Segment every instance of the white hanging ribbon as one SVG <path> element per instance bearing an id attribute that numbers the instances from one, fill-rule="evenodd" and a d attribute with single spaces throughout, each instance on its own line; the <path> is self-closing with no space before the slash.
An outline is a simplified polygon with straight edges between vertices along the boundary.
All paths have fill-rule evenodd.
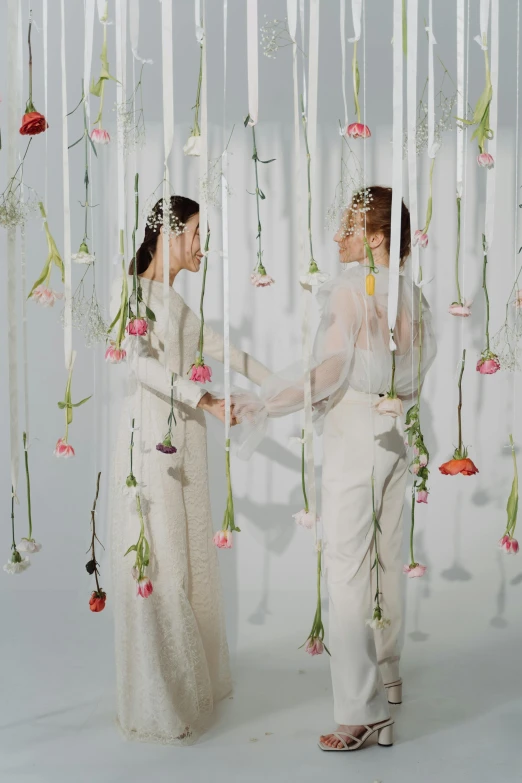
<path id="1" fill-rule="evenodd" d="M 485 225 L 486 247 L 490 247 L 493 241 L 497 160 L 498 101 L 499 61 L 499 0 L 491 0 L 491 34 L 490 57 L 490 75 L 492 86 L 492 98 L 490 106 L 490 128 L 492 132 L 492 139 L 488 141 L 488 152 L 493 156 L 495 163 L 493 168 L 487 170 Z"/>
<path id="2" fill-rule="evenodd" d="M 415 237 L 415 232 L 418 228 L 417 168 L 416 132 L 417 118 L 417 64 L 418 42 L 418 0 L 408 0 L 407 13 L 408 24 L 407 29 L 407 129 L 408 143 L 407 147 L 408 167 L 409 193 L 410 228 L 411 237 Z M 412 244 L 412 278 L 418 285 L 420 268 L 420 259 L 419 244 Z"/>
<path id="3" fill-rule="evenodd" d="M 7 335 L 8 357 L 10 450 L 10 472 L 12 488 L 16 496 L 19 469 L 19 444 L 18 357 L 17 346 L 18 342 L 16 281 L 17 276 L 16 239 L 16 227 L 9 227 L 7 231 L 7 283 L 6 287 L 7 305 Z M 9 93 L 8 104 L 8 161 L 8 178 L 12 177 L 17 167 L 17 145 L 20 117 L 19 104 L 21 100 L 20 79 L 20 36 L 21 28 L 20 19 L 21 9 L 20 0 L 8 0 L 8 13 L 7 60 Z"/>
<path id="4" fill-rule="evenodd" d="M 297 0 L 287 0 L 287 19 L 289 34 L 293 44 L 295 44 L 297 29 Z"/>
<path id="5" fill-rule="evenodd" d="M 84 69 L 83 74 L 85 98 L 85 107 L 88 120 L 90 120 L 90 103 L 89 99 L 90 91 L 90 86 L 92 59 L 93 43 L 94 19 L 94 13 L 95 9 L 94 0 L 85 0 L 85 27 L 84 50 Z"/>
<path id="6" fill-rule="evenodd" d="M 398 305 L 400 258 L 401 218 L 402 196 L 402 149 L 403 127 L 403 63 L 402 40 L 402 0 L 394 0 L 393 13 L 393 147 L 392 170 L 392 197 L 389 278 L 388 307 L 388 324 L 390 332 L 390 350 L 396 350 L 396 346 L 392 336 L 396 321 Z"/>
<path id="7" fill-rule="evenodd" d="M 344 106 L 344 121 L 345 131 L 348 124 L 348 112 L 346 86 L 346 47 L 345 34 L 346 26 L 345 22 L 346 12 L 346 0 L 340 0 L 340 33 L 341 41 L 342 83 L 342 90 Z"/>
<path id="8" fill-rule="evenodd" d="M 165 366 L 167 372 L 170 341 L 170 278 L 169 274 L 170 221 L 170 197 L 168 161 L 173 142 L 174 130 L 173 72 L 172 11 L 172 0 L 163 0 L 162 5 L 162 71 L 163 105 L 164 157 L 163 208 L 163 302 L 165 317 L 164 358 Z"/>
<path id="9" fill-rule="evenodd" d="M 204 31 L 201 44 L 202 50 L 202 74 L 200 100 L 200 107 L 201 117 L 200 128 L 201 136 L 200 143 L 199 168 L 200 202 L 200 241 L 205 241 L 207 236 L 208 224 L 208 206 L 204 191 L 208 175 L 208 112 L 207 89 L 207 49 L 205 0 L 202 1 L 202 27 Z"/>
<path id="10" fill-rule="evenodd" d="M 362 4 L 362 0 L 352 0 L 352 15 L 354 31 L 354 37 L 347 39 L 352 43 L 360 40 L 361 34 L 361 26 Z"/>
<path id="11" fill-rule="evenodd" d="M 224 381 L 225 403 L 225 444 L 230 436 L 230 411 L 231 407 L 230 390 L 230 293 L 229 270 L 229 238 L 228 215 L 228 154 L 225 148 L 226 138 L 226 105 L 227 83 L 227 42 L 228 4 L 227 0 L 223 0 L 223 55 L 224 59 L 223 70 L 223 124 L 222 141 L 224 150 L 222 158 L 221 193 L 222 215 L 222 231 L 224 314 Z"/>
<path id="12" fill-rule="evenodd" d="M 139 54 L 139 37 L 140 15 L 140 0 L 129 0 L 129 30 L 132 54 L 134 59 L 135 60 L 145 64 L 153 64 L 153 59 L 144 59 Z"/>
<path id="13" fill-rule="evenodd" d="M 464 0 L 457 0 L 457 84 L 457 117 L 464 118 L 465 107 L 464 106 L 464 66 L 465 44 L 464 14 L 465 14 Z M 464 128 L 458 123 L 456 129 L 456 189 L 457 197 L 462 198 L 463 188 L 464 154 Z"/>
<path id="14" fill-rule="evenodd" d="M 433 48 L 436 43 L 433 31 L 433 13 L 432 0 L 429 0 L 429 23 L 426 29 L 428 33 L 428 127 L 428 156 L 433 159 L 436 155 L 440 145 L 435 142 L 434 132 L 435 122 L 435 118 L 434 97 L 435 93 L 434 74 L 434 53 Z"/>
<path id="15" fill-rule="evenodd" d="M 490 4 L 491 0 L 480 0 L 480 35 L 475 37 L 474 39 L 480 46 L 482 50 L 487 50 L 487 35 L 489 18 Z"/>
<path id="16" fill-rule="evenodd" d="M 43 35 L 43 61 L 44 83 L 44 116 L 48 121 L 48 0 L 43 0 L 42 13 Z M 44 188 L 45 208 L 48 209 L 48 142 L 49 134 L 45 132 L 45 181 Z"/>
<path id="17" fill-rule="evenodd" d="M 516 291 L 517 276 L 518 254 L 519 246 L 518 242 L 519 198 L 519 129 L 520 111 L 519 107 L 520 87 L 520 0 L 517 1 L 516 72 L 515 134 L 515 157 L 514 196 L 513 200 L 514 210 L 514 246 L 513 263 L 514 283 Z M 517 372 L 512 372 L 513 382 L 512 425 L 511 433 L 516 432 L 517 414 Z M 518 355 L 517 344 L 515 341 L 515 366 L 517 366 Z M 517 309 L 517 317 L 521 317 L 519 315 Z"/>
<path id="18" fill-rule="evenodd" d="M 117 82 L 116 87 L 117 105 L 121 107 L 125 101 L 126 76 L 125 72 L 123 51 L 126 38 L 125 15 L 125 0 L 115 0 L 115 26 L 116 48 L 116 76 Z M 122 230 L 126 237 L 125 163 L 123 129 L 123 119 L 121 110 L 116 112 L 117 123 L 117 200 L 118 222 L 118 239 Z"/>
<path id="19" fill-rule="evenodd" d="M 204 34 L 204 28 L 201 21 L 202 18 L 201 13 L 201 0 L 195 0 L 195 29 L 196 39 L 200 44 L 203 40 Z"/>
<path id="20" fill-rule="evenodd" d="M 70 214 L 69 167 L 67 100 L 66 63 L 66 36 L 65 5 L 64 0 L 61 0 L 61 59 L 62 81 L 62 152 L 63 174 L 63 211 L 64 221 L 63 225 L 64 239 L 63 250 L 64 272 L 64 345 L 65 367 L 68 372 L 72 364 L 72 301 L 71 278 L 71 237 Z"/>
<path id="21" fill-rule="evenodd" d="M 299 0 L 299 17 L 302 47 L 304 46 L 305 36 L 305 0 Z M 304 55 L 301 59 L 302 63 L 302 91 L 305 113 L 307 113 L 307 84 L 306 71 L 305 58 Z"/>
<path id="22" fill-rule="evenodd" d="M 258 31 L 257 27 L 258 23 L 258 5 L 257 0 L 247 0 L 247 55 L 248 77 L 248 100 L 250 121 L 249 125 L 255 125 L 258 120 Z"/>
<path id="23" fill-rule="evenodd" d="M 107 20 L 105 18 L 106 8 L 108 5 L 108 1 L 106 0 L 97 0 L 97 5 L 98 15 L 100 23 L 102 23 Z"/>

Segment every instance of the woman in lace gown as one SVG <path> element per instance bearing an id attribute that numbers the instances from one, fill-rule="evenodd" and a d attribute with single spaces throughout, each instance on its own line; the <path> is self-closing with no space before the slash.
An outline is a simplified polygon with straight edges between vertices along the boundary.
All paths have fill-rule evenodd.
<path id="1" fill-rule="evenodd" d="M 224 421 L 223 405 L 187 376 L 198 349 L 200 320 L 171 285 L 180 269 L 198 272 L 201 261 L 198 204 L 184 197 L 171 197 L 171 220 L 175 229 L 170 238 L 170 316 L 167 364 L 168 375 L 164 366 L 164 339 L 168 314 L 164 310 L 162 274 L 163 261 L 162 210 L 159 201 L 147 224 L 144 241 L 136 257 L 144 301 L 156 316 L 146 336 L 128 338 L 135 341 L 129 355 L 129 387 L 120 414 L 120 425 L 115 454 L 111 503 L 111 550 L 117 684 L 117 723 L 126 738 L 158 743 L 192 744 L 202 732 L 216 702 L 232 691 L 219 573 L 210 510 L 207 468 L 207 440 L 204 410 Z M 124 558 L 126 550 L 139 539 L 139 522 L 134 494 L 125 494 L 126 478 L 130 472 L 130 420 L 135 419 L 133 466 L 144 511 L 145 531 L 151 550 L 148 572 L 154 592 L 147 598 L 138 597 L 132 574 L 133 552 Z M 231 345 L 230 367 L 259 385 L 268 372 L 264 366 Z M 165 454 L 155 448 L 164 439 L 171 402 L 171 372 L 174 376 L 173 393 L 177 425 L 173 429 L 173 443 L 178 453 Z M 223 342 L 220 336 L 205 326 L 205 356 L 223 362 Z M 121 281 L 115 281 L 111 306 L 113 314 L 119 307 Z M 176 234 L 181 224 L 184 233 Z"/>
<path id="2" fill-rule="evenodd" d="M 329 596 L 329 649 L 334 701 L 334 720 L 340 725 L 336 731 L 321 737 L 320 746 L 323 750 L 354 750 L 376 730 L 381 744 L 393 743 L 392 726 L 388 704 L 402 701 L 402 681 L 399 674 L 400 638 L 403 605 L 402 516 L 408 470 L 402 414 L 391 414 L 386 394 L 390 387 L 392 362 L 388 318 L 389 257 L 392 189 L 374 186 L 368 189 L 370 208 L 364 218 L 353 201 L 335 238 L 343 268 L 339 276 L 322 287 L 317 297 L 323 313 L 314 345 L 311 379 L 312 400 L 319 427 L 323 434 L 322 521 L 325 536 L 324 563 Z M 417 391 L 419 371 L 421 385 L 435 356 L 436 348 L 428 303 L 417 287 L 401 272 L 399 279 L 398 312 L 394 335 L 396 346 L 395 388 L 399 399 L 413 401 Z M 234 411 L 244 432 L 240 452 L 247 457 L 261 437 L 266 419 L 296 412 L 304 406 L 302 363 L 267 378 L 262 384 L 260 397 L 247 393 L 233 397 Z M 371 476 L 374 480 L 376 514 L 381 530 L 378 541 L 382 568 L 379 572 L 380 601 L 384 622 L 374 615 L 375 584 Z M 402 204 L 400 259 L 402 267 L 410 251 L 410 225 L 408 209 Z M 365 234 L 377 267 L 374 296 L 366 293 L 366 278 L 369 271 L 363 239 Z M 419 315 L 419 299 L 422 303 L 422 330 Z"/>

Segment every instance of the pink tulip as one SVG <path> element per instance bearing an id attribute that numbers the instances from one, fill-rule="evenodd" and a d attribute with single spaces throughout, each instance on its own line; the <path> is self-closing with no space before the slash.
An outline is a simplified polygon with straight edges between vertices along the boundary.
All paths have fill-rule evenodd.
<path id="1" fill-rule="evenodd" d="M 90 136 L 93 142 L 97 144 L 104 145 L 108 144 L 110 141 L 110 137 L 109 132 L 105 130 L 100 128 L 94 128 L 91 132 Z"/>
<path id="2" fill-rule="evenodd" d="M 35 302 L 45 307 L 52 307 L 57 299 L 61 299 L 64 294 L 56 292 L 51 289 L 46 287 L 43 285 L 39 285 L 32 291 L 31 298 L 33 298 Z"/>
<path id="3" fill-rule="evenodd" d="M 419 490 L 417 493 L 417 500 L 416 498 L 417 503 L 427 503 L 428 501 L 428 494 L 427 490 Z"/>
<path id="4" fill-rule="evenodd" d="M 421 467 L 425 467 L 426 466 L 428 462 L 428 458 L 426 454 L 424 453 L 419 456 L 419 463 Z"/>
<path id="5" fill-rule="evenodd" d="M 428 234 L 423 231 L 419 229 L 415 231 L 413 243 L 414 245 L 419 244 L 420 247 L 425 248 L 428 246 Z"/>
<path id="6" fill-rule="evenodd" d="M 371 135 L 370 129 L 365 125 L 361 123 L 353 123 L 348 125 L 344 134 L 353 139 L 360 138 L 369 138 Z"/>
<path id="7" fill-rule="evenodd" d="M 324 649 L 324 645 L 322 641 L 317 637 L 315 638 L 309 638 L 306 643 L 305 648 L 306 652 L 313 656 L 323 653 Z"/>
<path id="8" fill-rule="evenodd" d="M 481 358 L 477 363 L 476 370 L 482 374 L 493 374 L 500 370 L 500 363 L 497 356 L 493 356 L 485 359 Z"/>
<path id="9" fill-rule="evenodd" d="M 105 362 L 117 364 L 123 362 L 126 356 L 126 352 L 124 349 L 118 348 L 114 345 L 110 345 L 107 349 L 105 353 Z"/>
<path id="10" fill-rule="evenodd" d="M 517 554 L 519 550 L 519 546 L 518 541 L 507 534 L 506 534 L 498 541 L 498 546 L 502 549 L 508 554 Z"/>
<path id="11" fill-rule="evenodd" d="M 219 548 L 232 548 L 232 532 L 228 530 L 221 530 L 217 531 L 213 538 L 214 544 Z"/>
<path id="12" fill-rule="evenodd" d="M 75 456 L 75 452 L 72 446 L 67 443 L 64 439 L 60 438 L 57 442 L 55 447 L 54 454 L 57 457 L 70 458 Z"/>
<path id="13" fill-rule="evenodd" d="M 211 368 L 203 364 L 201 365 L 194 364 L 191 369 L 190 380 L 198 382 L 203 383 L 207 382 L 211 380 Z"/>
<path id="14" fill-rule="evenodd" d="M 407 575 L 410 578 L 418 577 L 422 577 L 425 573 L 427 569 L 427 566 L 416 563 L 410 565 L 403 565 L 403 573 Z"/>
<path id="15" fill-rule="evenodd" d="M 454 316 L 467 317 L 471 315 L 471 301 L 466 301 L 462 304 L 453 302 L 448 309 L 448 312 Z"/>
<path id="16" fill-rule="evenodd" d="M 134 318 L 128 322 L 126 328 L 127 334 L 132 335 L 143 336 L 147 334 L 148 325 L 146 320 L 141 318 Z"/>
<path id="17" fill-rule="evenodd" d="M 482 152 L 484 153 L 479 154 L 477 158 L 478 165 L 485 168 L 490 169 L 494 167 L 494 159 L 492 155 L 486 152 Z"/>
<path id="18" fill-rule="evenodd" d="M 153 591 L 153 586 L 151 580 L 147 576 L 143 576 L 137 580 L 136 587 L 136 595 L 145 598 L 149 597 Z"/>

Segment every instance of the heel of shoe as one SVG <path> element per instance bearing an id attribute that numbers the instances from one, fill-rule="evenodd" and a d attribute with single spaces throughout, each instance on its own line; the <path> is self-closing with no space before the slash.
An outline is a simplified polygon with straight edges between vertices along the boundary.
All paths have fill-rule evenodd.
<path id="1" fill-rule="evenodd" d="M 386 688 L 387 694 L 388 703 L 397 705 L 402 703 L 402 683 L 399 684 Z"/>
<path id="2" fill-rule="evenodd" d="M 393 723 L 378 730 L 378 744 L 385 747 L 393 745 Z"/>

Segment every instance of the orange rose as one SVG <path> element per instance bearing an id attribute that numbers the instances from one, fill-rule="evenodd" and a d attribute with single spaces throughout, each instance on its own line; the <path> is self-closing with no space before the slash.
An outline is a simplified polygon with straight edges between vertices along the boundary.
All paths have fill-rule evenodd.
<path id="1" fill-rule="evenodd" d="M 460 473 L 464 475 L 473 475 L 479 472 L 471 459 L 467 458 L 461 459 L 452 459 L 439 467 L 440 472 L 445 475 L 456 475 Z"/>
<path id="2" fill-rule="evenodd" d="M 22 124 L 19 131 L 21 135 L 36 135 L 42 133 L 49 127 L 44 115 L 43 115 L 36 111 L 31 111 L 24 114 L 22 121 Z"/>
<path id="3" fill-rule="evenodd" d="M 105 592 L 101 591 L 93 591 L 93 592 L 89 601 L 89 607 L 92 612 L 101 612 L 105 607 L 106 600 L 106 596 Z"/>

